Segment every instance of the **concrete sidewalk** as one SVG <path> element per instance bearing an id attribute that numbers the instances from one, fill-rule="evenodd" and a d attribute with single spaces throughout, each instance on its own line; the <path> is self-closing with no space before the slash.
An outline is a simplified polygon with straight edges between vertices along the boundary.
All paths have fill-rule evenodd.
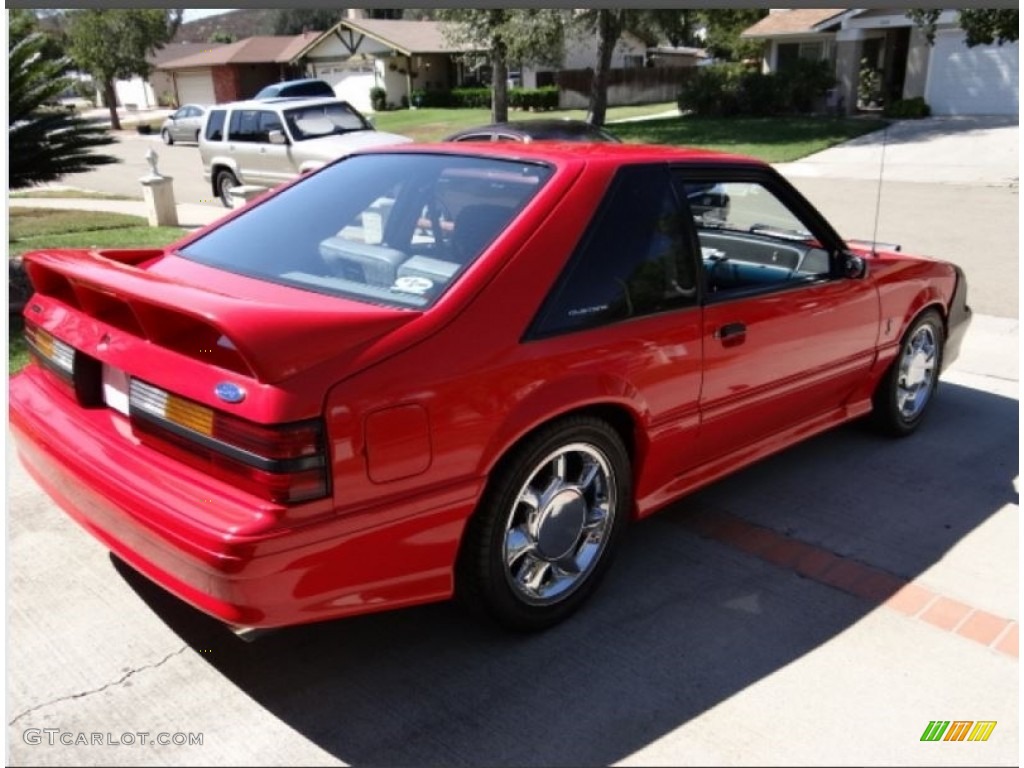
<path id="1" fill-rule="evenodd" d="M 870 133 L 790 163 L 775 164 L 776 169 L 788 177 L 875 180 L 928 183 L 1014 186 L 1019 179 L 1019 126 L 1017 117 L 960 116 L 897 121 L 884 130 Z"/>
<path id="2" fill-rule="evenodd" d="M 148 215 L 145 202 L 141 200 L 109 200 L 89 198 L 14 198 L 9 197 L 8 202 L 11 207 L 23 207 L 108 212 L 140 216 L 144 218 Z M 188 229 L 198 228 L 217 221 L 231 211 L 218 204 L 179 203 L 176 207 L 178 216 L 179 226 Z"/>

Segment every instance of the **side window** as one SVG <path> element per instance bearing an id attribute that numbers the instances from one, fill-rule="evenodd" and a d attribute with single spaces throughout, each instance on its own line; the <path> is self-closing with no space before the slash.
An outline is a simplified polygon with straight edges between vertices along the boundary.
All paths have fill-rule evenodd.
<path id="1" fill-rule="evenodd" d="M 229 129 L 229 140 L 241 142 L 257 142 L 261 141 L 259 133 L 259 118 L 260 112 L 256 110 L 235 110 L 232 114 Z"/>
<path id="2" fill-rule="evenodd" d="M 259 140 L 263 142 L 269 142 L 269 132 L 275 130 L 284 132 L 283 122 L 278 114 L 274 112 L 262 111 L 259 114 L 258 128 Z"/>
<path id="3" fill-rule="evenodd" d="M 693 305 L 697 302 L 695 257 L 683 233 L 683 214 L 673 189 L 669 170 L 663 166 L 631 166 L 619 171 L 565 270 L 555 285 L 534 325 L 533 334 L 548 335 L 581 330 L 624 319 Z"/>
<path id="4" fill-rule="evenodd" d="M 205 138 L 209 141 L 220 141 L 224 139 L 223 130 L 225 118 L 225 112 L 222 110 L 214 110 L 210 112 L 205 131 Z"/>
<path id="5" fill-rule="evenodd" d="M 757 182 L 722 181 L 711 177 L 692 178 L 678 171 L 677 179 L 680 196 L 685 198 L 695 225 L 702 255 L 702 277 L 708 300 L 724 299 L 749 293 L 791 287 L 828 278 L 830 274 L 830 256 L 802 221 L 768 188 Z"/>

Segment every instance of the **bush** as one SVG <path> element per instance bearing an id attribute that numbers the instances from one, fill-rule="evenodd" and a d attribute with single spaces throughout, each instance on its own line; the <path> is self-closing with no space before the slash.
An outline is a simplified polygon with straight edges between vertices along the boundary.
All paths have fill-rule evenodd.
<path id="1" fill-rule="evenodd" d="M 782 101 L 780 106 L 784 112 L 807 113 L 813 111 L 819 104 L 828 90 L 836 84 L 831 69 L 831 64 L 824 61 L 815 61 L 799 60 L 784 72 L 774 75 L 779 79 Z"/>
<path id="2" fill-rule="evenodd" d="M 509 107 L 516 109 L 543 111 L 557 109 L 559 105 L 559 90 L 557 86 L 548 86 L 539 88 L 513 88 L 509 90 Z"/>
<path id="3" fill-rule="evenodd" d="M 387 98 L 386 89 L 376 86 L 370 89 L 370 99 L 373 110 L 377 112 L 385 111 L 387 107 Z"/>
<path id="4" fill-rule="evenodd" d="M 739 115 L 760 116 L 791 113 L 807 113 L 814 110 L 835 82 L 827 62 L 800 61 L 782 72 L 766 74 L 750 70 L 741 64 L 731 63 L 708 66 L 700 69 L 682 87 L 676 100 L 681 111 L 690 111 L 699 116 L 724 117 Z"/>
<path id="5" fill-rule="evenodd" d="M 915 98 L 898 100 L 886 106 L 883 114 L 887 117 L 898 119 L 917 119 L 930 116 L 931 112 L 930 107 L 922 97 L 916 97 Z"/>
<path id="6" fill-rule="evenodd" d="M 475 88 L 461 88 L 453 89 L 448 95 L 448 103 L 439 105 L 454 108 L 489 108 L 491 105 L 491 90 L 486 87 L 477 87 Z"/>

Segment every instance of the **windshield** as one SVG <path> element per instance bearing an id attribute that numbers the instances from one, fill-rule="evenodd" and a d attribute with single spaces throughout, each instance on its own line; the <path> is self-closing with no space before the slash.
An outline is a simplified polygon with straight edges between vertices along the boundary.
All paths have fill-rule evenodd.
<path id="1" fill-rule="evenodd" d="M 373 129 L 358 112 L 345 102 L 332 103 L 292 108 L 283 112 L 294 141 L 300 141 L 332 135 L 340 135 L 354 131 L 371 130 Z"/>
<path id="2" fill-rule="evenodd" d="M 421 308 L 431 305 L 508 226 L 551 176 L 551 168 L 541 164 L 437 154 L 410 154 L 358 154 L 325 168 L 186 246 L 178 253 L 191 260 L 239 274 L 312 291 L 389 306 Z"/>

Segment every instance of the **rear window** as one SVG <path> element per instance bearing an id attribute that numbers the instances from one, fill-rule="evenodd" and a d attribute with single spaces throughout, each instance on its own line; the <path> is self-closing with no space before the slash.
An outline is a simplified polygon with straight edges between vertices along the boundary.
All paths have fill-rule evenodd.
<path id="1" fill-rule="evenodd" d="M 299 141 L 333 135 L 345 134 L 354 131 L 373 129 L 358 112 L 345 102 L 332 103 L 292 108 L 283 112 L 294 140 Z"/>
<path id="2" fill-rule="evenodd" d="M 375 154 L 350 157 L 313 175 L 185 247 L 179 254 L 188 259 L 239 274 L 311 291 L 388 306 L 422 308 L 430 305 L 470 266 L 547 182 L 553 170 L 542 164 L 446 155 Z"/>

